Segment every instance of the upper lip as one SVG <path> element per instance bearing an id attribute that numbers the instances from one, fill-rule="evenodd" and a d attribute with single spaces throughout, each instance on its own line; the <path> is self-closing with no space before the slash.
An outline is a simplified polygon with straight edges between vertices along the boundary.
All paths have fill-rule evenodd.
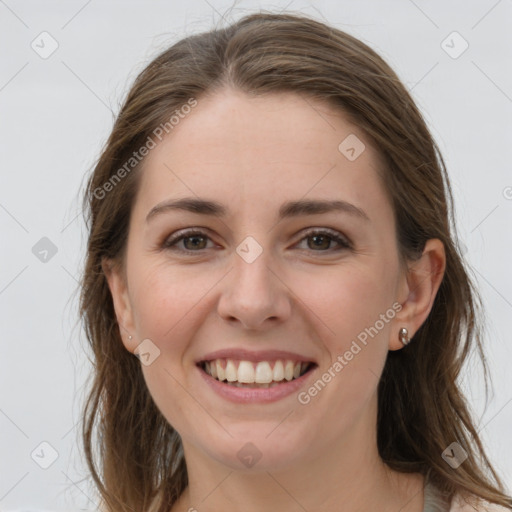
<path id="1" fill-rule="evenodd" d="M 255 362 L 264 361 L 287 360 L 298 362 L 315 362 L 313 358 L 287 351 L 275 350 L 251 351 L 244 349 L 236 349 L 222 349 L 207 354 L 196 361 L 197 363 L 219 359 L 225 359 L 242 360 Z"/>

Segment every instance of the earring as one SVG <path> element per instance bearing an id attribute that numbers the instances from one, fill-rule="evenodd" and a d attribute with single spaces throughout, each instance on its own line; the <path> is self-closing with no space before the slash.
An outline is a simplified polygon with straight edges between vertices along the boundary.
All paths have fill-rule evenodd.
<path id="1" fill-rule="evenodd" d="M 131 340 L 132 339 L 132 335 L 129 335 L 128 339 Z"/>
<path id="2" fill-rule="evenodd" d="M 406 328 L 402 327 L 399 332 L 399 338 L 402 344 L 405 346 L 410 343 L 410 339 L 408 336 L 408 331 Z"/>

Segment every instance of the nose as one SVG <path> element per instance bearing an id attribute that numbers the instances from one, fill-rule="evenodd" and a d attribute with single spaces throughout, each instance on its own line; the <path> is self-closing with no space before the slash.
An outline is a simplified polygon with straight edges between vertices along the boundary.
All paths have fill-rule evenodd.
<path id="1" fill-rule="evenodd" d="M 267 256 L 267 251 L 263 251 L 254 261 L 247 260 L 235 253 L 233 259 L 233 268 L 222 282 L 223 286 L 218 304 L 218 315 L 231 324 L 240 324 L 244 329 L 259 331 L 280 324 L 289 318 L 291 311 L 291 293 L 279 271 L 270 267 L 271 262 Z"/>

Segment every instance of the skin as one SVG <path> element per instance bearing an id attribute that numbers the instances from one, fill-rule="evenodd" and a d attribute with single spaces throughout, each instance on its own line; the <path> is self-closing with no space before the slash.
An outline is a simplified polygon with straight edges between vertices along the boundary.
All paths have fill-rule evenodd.
<path id="1" fill-rule="evenodd" d="M 376 171 L 383 162 L 362 131 L 327 104 L 288 93 L 256 97 L 225 88 L 199 100 L 198 104 L 146 158 L 141 182 L 131 216 L 125 268 L 119 269 L 106 260 L 104 264 L 125 348 L 133 353 L 142 340 L 149 338 L 161 352 L 151 365 L 142 367 L 146 383 L 159 409 L 182 437 L 190 484 L 171 512 L 224 510 L 339 511 L 340 502 L 346 512 L 369 510 L 421 512 L 423 507 L 423 478 L 417 474 L 401 474 L 390 470 L 379 458 L 376 441 L 377 385 L 389 350 L 400 350 L 399 329 L 406 326 L 411 338 L 429 315 L 446 266 L 443 245 L 438 239 L 428 240 L 422 257 L 405 268 L 400 267 L 393 209 Z M 305 389 L 326 371 L 366 327 L 372 326 L 396 302 L 401 309 L 308 405 L 299 404 L 296 393 L 270 404 L 234 404 L 215 394 L 199 375 L 194 361 L 212 350 L 237 347 L 255 351 L 270 349 L 287 350 L 310 357 L 319 364 Z M 303 199 L 343 199 L 366 211 L 369 222 L 339 211 L 276 221 L 277 211 L 284 201 Z M 148 211 L 163 200 L 188 196 L 217 200 L 231 209 L 224 219 L 182 211 L 169 211 L 146 222 Z M 195 253 L 185 254 L 161 247 L 168 237 L 182 228 L 199 228 L 209 236 Z M 336 241 L 319 243 L 320 249 L 303 233 L 309 228 L 331 228 L 350 240 L 353 248 L 339 250 Z M 355 161 L 349 161 L 337 147 L 350 134 L 355 134 L 367 147 Z M 248 264 L 235 250 L 247 236 L 252 236 L 264 250 L 256 260 Z M 254 443 L 262 457 L 252 468 L 245 468 L 236 454 L 247 442 Z M 194 250 L 193 240 L 181 240 L 175 248 Z"/>

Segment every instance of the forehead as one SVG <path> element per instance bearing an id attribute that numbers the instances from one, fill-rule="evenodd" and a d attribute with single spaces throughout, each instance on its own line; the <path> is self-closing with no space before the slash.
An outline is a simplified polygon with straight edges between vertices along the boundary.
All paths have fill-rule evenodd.
<path id="1" fill-rule="evenodd" d="M 383 167 L 381 157 L 360 128 L 350 122 L 341 111 L 322 101 L 290 93 L 251 96 L 236 90 L 226 89 L 199 99 L 198 103 L 147 156 L 144 163 L 138 196 L 138 208 L 144 213 L 164 199 L 195 195 L 200 197 L 220 199 L 235 211 L 237 207 L 278 209 L 283 201 L 311 196 L 316 198 L 343 199 L 359 204 L 367 204 L 370 197 L 375 209 L 386 207 L 386 197 L 377 172 Z"/>

